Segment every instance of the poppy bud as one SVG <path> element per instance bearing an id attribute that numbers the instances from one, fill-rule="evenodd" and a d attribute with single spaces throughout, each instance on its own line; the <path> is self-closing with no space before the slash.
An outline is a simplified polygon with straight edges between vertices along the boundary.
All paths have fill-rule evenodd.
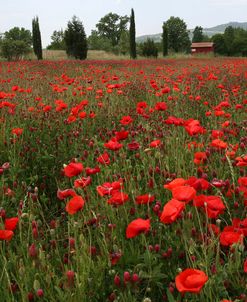
<path id="1" fill-rule="evenodd" d="M 132 281 L 135 283 L 139 281 L 139 277 L 138 274 L 134 273 L 132 276 Z"/>
<path id="2" fill-rule="evenodd" d="M 113 292 L 109 295 L 108 300 L 111 302 L 115 301 L 116 297 L 115 293 Z"/>
<path id="3" fill-rule="evenodd" d="M 130 273 L 126 271 L 125 273 L 124 271 L 124 281 L 125 283 L 130 281 L 131 275 L 130 277 Z"/>
<path id="4" fill-rule="evenodd" d="M 119 276 L 117 274 L 114 278 L 114 284 L 119 287 L 121 284 L 121 280 Z"/>
<path id="5" fill-rule="evenodd" d="M 30 292 L 29 292 L 27 296 L 28 301 L 34 301 L 34 294 Z"/>
<path id="6" fill-rule="evenodd" d="M 5 209 L 1 208 L 0 209 L 0 218 L 1 216 L 4 220 L 6 216 L 6 212 Z"/>
<path id="7" fill-rule="evenodd" d="M 74 271 L 69 270 L 66 274 L 69 287 L 72 287 L 74 284 L 74 279 L 75 275 Z"/>
<path id="8" fill-rule="evenodd" d="M 155 250 L 155 252 L 159 252 L 160 250 L 160 245 L 158 244 L 156 244 L 154 248 Z"/>
<path id="9" fill-rule="evenodd" d="M 29 248 L 28 252 L 30 257 L 32 258 L 36 258 L 38 254 L 38 251 L 34 243 L 33 242 Z"/>
<path id="10" fill-rule="evenodd" d="M 37 296 L 41 298 L 44 296 L 44 293 L 42 289 L 38 289 L 36 292 Z"/>

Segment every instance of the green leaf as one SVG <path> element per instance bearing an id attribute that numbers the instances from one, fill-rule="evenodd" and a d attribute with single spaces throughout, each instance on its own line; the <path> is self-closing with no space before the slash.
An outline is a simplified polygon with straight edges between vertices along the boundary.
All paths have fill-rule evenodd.
<path id="1" fill-rule="evenodd" d="M 173 296 L 169 290 L 168 288 L 166 292 L 167 294 L 168 302 L 176 302 Z"/>

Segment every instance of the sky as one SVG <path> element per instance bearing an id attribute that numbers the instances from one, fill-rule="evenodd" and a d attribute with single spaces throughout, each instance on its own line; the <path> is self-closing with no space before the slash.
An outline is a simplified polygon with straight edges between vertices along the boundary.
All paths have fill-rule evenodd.
<path id="1" fill-rule="evenodd" d="M 101 17 L 111 12 L 121 15 L 129 15 L 132 7 L 135 12 L 136 35 L 154 34 L 162 32 L 162 25 L 170 16 L 181 17 L 186 23 L 189 30 L 198 25 L 207 28 L 232 21 L 247 22 L 247 0 L 144 0 L 0 0 L 0 33 L 3 33 L 11 28 L 16 26 L 31 29 L 32 18 L 38 15 L 42 39 L 43 47 L 46 47 L 50 42 L 50 38 L 54 30 L 65 29 L 69 20 L 75 15 L 82 21 L 87 35 L 89 35 Z"/>

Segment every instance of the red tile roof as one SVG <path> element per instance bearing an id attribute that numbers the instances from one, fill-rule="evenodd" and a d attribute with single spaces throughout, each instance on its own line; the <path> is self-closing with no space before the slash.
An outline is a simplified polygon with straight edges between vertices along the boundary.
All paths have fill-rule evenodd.
<path id="1" fill-rule="evenodd" d="M 199 42 L 197 43 L 193 43 L 191 44 L 191 48 L 200 48 L 209 47 L 213 47 L 214 43 L 212 42 Z"/>

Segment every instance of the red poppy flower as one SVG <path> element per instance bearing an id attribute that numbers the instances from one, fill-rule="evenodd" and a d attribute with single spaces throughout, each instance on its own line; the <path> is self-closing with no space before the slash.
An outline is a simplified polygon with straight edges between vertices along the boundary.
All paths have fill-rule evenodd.
<path id="1" fill-rule="evenodd" d="M 219 139 L 216 139 L 211 142 L 211 146 L 217 149 L 226 149 L 227 147 L 227 143 Z"/>
<path id="2" fill-rule="evenodd" d="M 184 293 L 188 292 L 191 293 L 199 293 L 208 279 L 208 277 L 203 271 L 195 269 L 191 269 L 189 268 L 181 272 L 177 277 L 176 275 L 175 282 L 176 286 L 179 292 Z"/>
<path id="3" fill-rule="evenodd" d="M 17 135 L 15 136 L 19 136 L 23 133 L 23 129 L 21 128 L 13 128 L 12 130 L 12 134 Z"/>
<path id="4" fill-rule="evenodd" d="M 182 186 L 186 184 L 186 180 L 182 178 L 177 178 L 175 179 L 169 183 L 164 185 L 164 189 L 165 188 L 169 190 L 171 190 L 175 188 L 175 187 Z"/>
<path id="5" fill-rule="evenodd" d="M 80 196 L 77 195 L 75 196 L 70 200 L 69 201 L 66 205 L 66 211 L 71 215 L 75 214 L 84 207 L 85 202 L 83 198 Z"/>
<path id="6" fill-rule="evenodd" d="M 178 200 L 181 201 L 188 202 L 192 200 L 196 195 L 196 191 L 193 187 L 189 186 L 179 186 L 172 189 L 172 194 L 173 198 Z"/>
<path id="7" fill-rule="evenodd" d="M 115 191 L 112 195 L 112 196 L 108 201 L 107 200 L 108 204 L 119 206 L 117 205 L 121 205 L 123 204 L 127 201 L 128 201 L 129 198 L 127 194 L 123 192 L 119 191 Z"/>
<path id="8" fill-rule="evenodd" d="M 220 235 L 220 244 L 224 246 L 230 246 L 235 243 L 243 243 L 243 235 L 241 233 L 232 231 L 223 230 L 223 231 Z"/>
<path id="9" fill-rule="evenodd" d="M 67 177 L 71 177 L 79 175 L 83 170 L 83 166 L 82 163 L 73 163 L 73 162 L 69 164 L 63 169 L 64 173 Z"/>
<path id="10" fill-rule="evenodd" d="M 72 196 L 76 196 L 76 194 L 74 190 L 72 189 L 68 189 L 61 191 L 63 190 L 58 189 L 57 194 L 57 198 L 61 200 L 63 200 L 67 198 L 68 197 Z"/>
<path id="11" fill-rule="evenodd" d="M 103 197 L 105 195 L 111 195 L 115 192 L 120 190 L 123 185 L 122 179 L 119 179 L 121 180 L 111 183 L 107 182 L 100 186 L 97 186 L 97 191 L 99 194 L 99 195 Z"/>
<path id="12" fill-rule="evenodd" d="M 90 168 L 88 167 L 85 169 L 87 177 L 89 175 L 91 175 L 96 174 L 100 172 L 101 171 L 99 167 L 98 166 L 94 168 Z"/>
<path id="13" fill-rule="evenodd" d="M 84 119 L 87 115 L 87 113 L 83 111 L 78 114 L 78 115 L 80 119 Z"/>
<path id="14" fill-rule="evenodd" d="M 104 153 L 100 155 L 97 159 L 97 162 L 103 165 L 109 165 L 110 163 L 110 158 L 108 153 L 106 152 L 104 152 Z"/>
<path id="15" fill-rule="evenodd" d="M 190 136 L 193 136 L 198 134 L 202 134 L 206 132 L 205 128 L 204 128 L 201 126 L 199 121 L 197 120 L 189 119 L 191 120 L 186 121 L 184 127 L 185 125 L 185 129 Z"/>
<path id="16" fill-rule="evenodd" d="M 218 216 L 219 215 L 223 213 L 225 209 L 225 206 L 223 202 L 219 196 L 215 196 L 197 195 L 199 196 L 195 196 L 193 201 L 193 205 L 197 207 L 203 207 L 204 209 L 204 210 L 209 218 L 217 218 Z"/>
<path id="17" fill-rule="evenodd" d="M 116 139 L 117 138 L 112 138 L 110 141 L 104 144 L 105 147 L 111 150 L 116 151 L 123 147 L 123 144 L 119 143 Z"/>
<path id="18" fill-rule="evenodd" d="M 76 179 L 74 182 L 74 187 L 77 188 L 84 188 L 91 184 L 92 180 L 90 176 L 86 177 L 84 177 L 80 179 Z"/>
<path id="19" fill-rule="evenodd" d="M 152 148 L 157 148 L 159 145 L 160 147 L 161 141 L 159 140 L 155 140 L 151 142 L 149 146 Z"/>
<path id="20" fill-rule="evenodd" d="M 121 124 L 123 125 L 127 125 L 133 122 L 133 119 L 129 116 L 123 116 L 121 120 L 120 121 Z"/>
<path id="21" fill-rule="evenodd" d="M 155 110 L 159 111 L 163 111 L 167 110 L 167 104 L 164 102 L 157 102 L 155 105 Z"/>
<path id="22" fill-rule="evenodd" d="M 181 118 L 178 118 L 173 116 L 169 116 L 165 121 L 164 119 L 164 123 L 170 125 L 172 124 L 178 126 L 183 126 L 185 121 Z"/>
<path id="23" fill-rule="evenodd" d="M 210 185 L 208 181 L 202 178 L 197 178 L 193 176 L 189 178 L 186 182 L 186 184 L 194 188 L 196 191 L 203 190 L 203 191 L 208 189 Z"/>
<path id="24" fill-rule="evenodd" d="M 112 184 L 110 183 L 104 183 L 103 185 L 99 186 L 97 186 L 97 190 L 98 194 L 102 197 L 106 195 L 111 195 L 113 190 Z"/>
<path id="25" fill-rule="evenodd" d="M 246 167 L 247 165 L 247 155 L 242 156 L 244 157 L 238 157 L 235 159 L 237 162 L 236 166 L 241 167 Z"/>
<path id="26" fill-rule="evenodd" d="M 163 209 L 162 213 L 160 217 L 160 221 L 164 223 L 164 224 L 168 224 L 173 223 L 184 209 L 185 207 L 185 203 L 183 202 L 181 202 L 175 199 L 172 199 L 166 203 Z"/>
<path id="27" fill-rule="evenodd" d="M 206 213 L 209 218 L 217 218 L 219 214 L 221 214 L 224 212 L 225 208 L 225 206 L 223 202 L 220 197 L 216 196 L 207 196 L 205 201 L 206 201 L 207 206 L 205 208 Z"/>
<path id="28" fill-rule="evenodd" d="M 52 110 L 52 106 L 48 105 L 47 105 L 43 107 L 43 111 L 46 112 L 48 112 Z"/>
<path id="29" fill-rule="evenodd" d="M 153 196 L 149 194 L 144 194 L 146 195 L 141 195 L 136 197 L 135 200 L 136 204 L 147 204 L 151 203 L 155 200 L 155 196 Z"/>
<path id="30" fill-rule="evenodd" d="M 196 165 L 200 165 L 204 163 L 205 163 L 205 162 L 207 158 L 207 156 L 205 152 L 196 152 L 194 155 L 194 162 Z"/>
<path id="31" fill-rule="evenodd" d="M 14 234 L 12 230 L 0 230 L 0 240 L 10 241 L 12 238 Z"/>
<path id="32" fill-rule="evenodd" d="M 246 186 L 247 188 L 247 177 L 239 177 L 238 180 L 238 184 L 241 186 Z"/>
<path id="33" fill-rule="evenodd" d="M 14 231 L 17 225 L 19 220 L 18 217 L 13 217 L 11 218 L 6 218 L 5 221 L 5 230 L 9 230 Z"/>
<path id="34" fill-rule="evenodd" d="M 115 132 L 116 138 L 118 141 L 123 140 L 124 140 L 128 137 L 129 131 L 121 130 L 123 131 Z"/>
<path id="35" fill-rule="evenodd" d="M 141 233 L 145 233 L 149 231 L 150 229 L 150 219 L 145 220 L 140 218 L 134 220 L 127 226 L 126 233 L 126 237 L 128 238 L 132 238 L 137 236 Z"/>
<path id="36" fill-rule="evenodd" d="M 140 148 L 140 144 L 138 142 L 134 141 L 133 141 L 127 145 L 129 150 L 134 151 L 134 150 L 138 150 Z"/>
<path id="37" fill-rule="evenodd" d="M 216 139 L 220 138 L 224 136 L 224 132 L 219 130 L 212 130 L 212 132 L 211 137 Z"/>

